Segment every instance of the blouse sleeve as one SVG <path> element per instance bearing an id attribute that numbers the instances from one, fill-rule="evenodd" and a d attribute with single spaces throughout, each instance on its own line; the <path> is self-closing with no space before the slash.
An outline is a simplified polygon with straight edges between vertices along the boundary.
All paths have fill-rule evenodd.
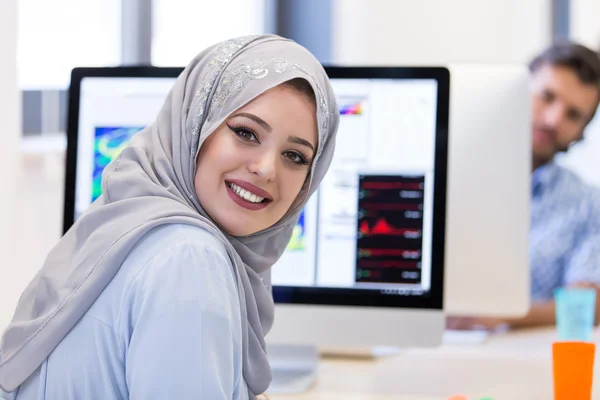
<path id="1" fill-rule="evenodd" d="M 133 282 L 125 298 L 122 324 L 129 325 L 130 337 L 128 345 L 126 363 L 126 377 L 131 400 L 164 399 L 199 399 L 230 400 L 236 397 L 242 376 L 241 367 L 241 324 L 238 292 L 230 262 L 223 253 L 200 242 L 187 239 L 182 240 L 162 251 L 148 263 Z"/>

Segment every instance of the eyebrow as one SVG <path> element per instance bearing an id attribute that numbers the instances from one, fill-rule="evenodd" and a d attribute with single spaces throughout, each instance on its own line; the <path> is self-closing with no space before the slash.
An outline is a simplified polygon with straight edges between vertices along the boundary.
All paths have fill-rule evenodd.
<path id="1" fill-rule="evenodd" d="M 252 120 L 258 124 L 264 129 L 269 132 L 273 131 L 272 130 L 271 126 L 265 121 L 259 117 L 253 114 L 242 112 L 239 113 L 234 116 L 241 116 Z"/>
<path id="2" fill-rule="evenodd" d="M 298 144 L 303 145 L 309 148 L 314 152 L 314 146 L 308 141 L 304 139 L 294 136 L 289 136 L 287 141 Z"/>
<path id="3" fill-rule="evenodd" d="M 571 107 L 567 110 L 570 115 L 576 118 L 582 118 L 584 114 L 581 110 L 575 107 Z"/>
<path id="4" fill-rule="evenodd" d="M 259 117 L 253 114 L 244 112 L 240 112 L 235 115 L 236 118 L 237 116 L 244 117 L 250 119 L 258 124 L 269 133 L 272 132 L 272 127 L 265 121 Z M 289 142 L 299 144 L 305 146 L 309 148 L 314 152 L 315 151 L 314 147 L 310 142 L 306 140 L 296 136 L 291 135 L 287 138 Z"/>
<path id="5" fill-rule="evenodd" d="M 583 118 L 585 114 L 584 110 L 576 106 L 570 105 L 572 104 L 567 104 L 567 113 L 568 113 L 577 118 Z M 544 94 L 555 96 L 553 97 L 557 98 L 562 101 L 565 102 L 566 100 L 558 95 L 555 90 L 551 89 L 546 89 Z"/>

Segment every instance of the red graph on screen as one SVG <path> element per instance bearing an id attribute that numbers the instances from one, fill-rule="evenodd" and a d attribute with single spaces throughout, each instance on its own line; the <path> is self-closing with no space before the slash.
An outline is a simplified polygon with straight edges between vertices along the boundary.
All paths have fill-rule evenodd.
<path id="1" fill-rule="evenodd" d="M 371 228 L 366 220 L 362 221 L 359 228 L 360 233 L 366 236 L 379 235 L 404 235 L 408 233 L 412 233 L 416 234 L 420 233 L 418 229 L 402 228 L 396 228 L 389 224 L 385 218 L 379 218 L 376 222 Z"/>

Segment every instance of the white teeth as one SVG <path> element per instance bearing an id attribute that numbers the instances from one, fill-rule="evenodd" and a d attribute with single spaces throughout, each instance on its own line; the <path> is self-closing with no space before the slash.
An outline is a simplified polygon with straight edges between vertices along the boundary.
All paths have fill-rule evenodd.
<path id="1" fill-rule="evenodd" d="M 240 197 L 247 201 L 254 203 L 259 203 L 263 201 L 265 199 L 262 197 L 260 197 L 246 190 L 235 184 L 231 183 L 228 183 L 229 187 Z"/>

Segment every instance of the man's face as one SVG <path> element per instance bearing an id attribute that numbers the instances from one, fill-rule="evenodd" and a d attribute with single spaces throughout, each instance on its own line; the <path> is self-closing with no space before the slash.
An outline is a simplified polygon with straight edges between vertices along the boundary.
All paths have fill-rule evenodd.
<path id="1" fill-rule="evenodd" d="M 570 145 L 582 138 L 584 128 L 590 120 L 598 104 L 599 96 L 598 88 L 593 84 L 583 83 L 572 69 L 562 66 L 555 66 L 547 64 L 541 66 L 532 74 L 533 133 L 532 140 L 533 161 L 535 167 L 542 165 L 552 160 L 557 153 L 567 151 Z"/>

